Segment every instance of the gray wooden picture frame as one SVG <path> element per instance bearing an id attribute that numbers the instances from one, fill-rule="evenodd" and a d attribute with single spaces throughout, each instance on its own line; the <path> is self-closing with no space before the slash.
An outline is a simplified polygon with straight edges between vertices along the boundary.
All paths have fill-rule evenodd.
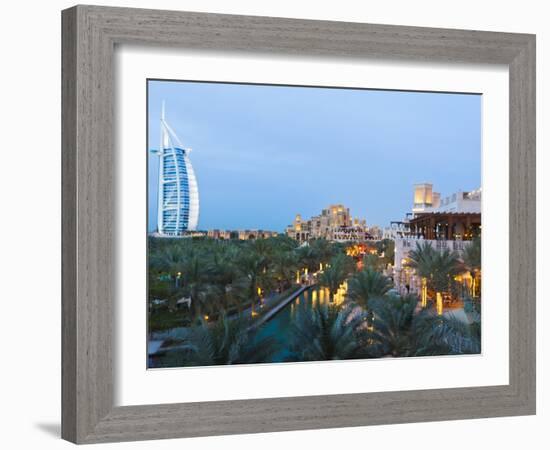
<path id="1" fill-rule="evenodd" d="M 535 35 L 351 23 L 88 6 L 76 6 L 62 12 L 62 438 L 77 443 L 87 443 L 280 431 L 535 414 Z M 113 56 L 116 45 L 126 43 L 213 50 L 323 56 L 334 58 L 384 58 L 426 61 L 504 64 L 509 68 L 510 267 L 509 294 L 510 331 L 509 336 L 509 384 L 497 386 L 278 398 L 268 399 L 129 406 L 114 406 L 113 386 L 114 242 L 116 195 L 114 188 L 114 77 Z"/>

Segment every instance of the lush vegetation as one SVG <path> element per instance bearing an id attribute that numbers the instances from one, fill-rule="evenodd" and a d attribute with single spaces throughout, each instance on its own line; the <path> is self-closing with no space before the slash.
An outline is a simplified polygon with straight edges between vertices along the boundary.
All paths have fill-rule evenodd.
<path id="1" fill-rule="evenodd" d="M 481 334 L 479 298 L 474 301 L 475 287 L 464 295 L 466 315 L 440 314 L 432 301 L 423 309 L 416 295 L 397 295 L 391 279 L 385 273 L 388 255 L 393 259 L 393 243 L 381 241 L 363 255 L 351 257 L 343 244 L 330 243 L 324 240 L 311 241 L 309 245 L 299 247 L 295 241 L 283 236 L 252 241 L 200 239 L 150 239 L 149 244 L 149 329 L 163 337 L 164 356 L 154 365 L 167 367 L 271 362 L 285 345 L 285 361 L 308 361 L 479 353 L 481 349 Z M 474 279 L 480 279 L 480 241 L 474 240 L 461 257 L 447 250 L 438 251 L 423 243 L 410 253 L 410 266 L 427 281 L 429 295 L 432 300 L 440 293 L 457 291 L 457 275 L 466 272 Z M 267 310 L 298 288 L 296 276 L 308 273 L 310 282 L 327 289 L 326 301 L 297 304 L 285 341 L 262 334 L 258 319 Z M 182 305 L 177 300 L 191 298 L 191 304 Z M 344 284 L 347 290 L 342 302 L 341 293 Z"/>
<path id="2" fill-rule="evenodd" d="M 149 239 L 148 291 L 150 331 L 175 327 L 174 320 L 180 321 L 179 326 L 198 325 L 205 316 L 214 321 L 222 314 L 235 314 L 259 307 L 269 296 L 286 291 L 296 282 L 297 272 L 307 268 L 309 273 L 319 270 L 321 264 L 326 265 L 336 254 L 341 259 L 336 259 L 331 273 L 335 274 L 335 281 L 344 279 L 353 264 L 352 260 L 343 256 L 344 246 L 321 240 L 312 241 L 310 246 L 298 247 L 296 241 L 284 236 L 246 241 L 232 240 L 227 241 L 202 238 L 196 239 Z M 190 298 L 190 302 L 181 301 Z M 165 321 L 171 325 L 166 327 Z"/>
<path id="3" fill-rule="evenodd" d="M 240 364 L 270 362 L 272 356 L 276 350 L 276 341 L 273 336 L 260 338 L 250 330 L 250 321 L 241 316 L 231 320 L 223 314 L 218 321 L 211 323 L 202 320 L 200 325 L 186 329 L 173 332 L 170 337 L 173 345 L 171 350 L 167 352 L 167 356 L 163 361 L 162 365 L 168 367 Z"/>
<path id="4" fill-rule="evenodd" d="M 310 309 L 304 302 L 299 306 L 295 321 L 292 325 L 291 330 L 290 349 L 291 355 L 288 359 L 292 361 L 312 361 L 354 359 L 369 357 L 369 347 L 363 337 L 362 329 L 365 323 L 365 314 L 361 311 L 355 311 L 352 305 L 339 305 L 328 303 L 317 303 Z"/>
<path id="5" fill-rule="evenodd" d="M 428 296 L 433 299 L 439 294 L 455 298 L 464 298 L 468 301 L 475 299 L 479 300 L 481 276 L 481 237 L 477 237 L 466 246 L 461 258 L 458 253 L 447 248 L 436 250 L 426 242 L 416 244 L 416 248 L 409 253 L 409 260 L 407 265 L 426 281 Z M 469 290 L 464 293 L 464 283 L 457 282 L 457 275 L 466 273 L 470 275 Z"/>

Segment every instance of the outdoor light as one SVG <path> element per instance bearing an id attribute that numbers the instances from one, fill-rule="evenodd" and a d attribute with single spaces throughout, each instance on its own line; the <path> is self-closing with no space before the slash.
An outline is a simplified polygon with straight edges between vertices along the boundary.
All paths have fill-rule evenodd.
<path id="1" fill-rule="evenodd" d="M 421 297 L 422 301 L 421 303 L 422 307 L 426 307 L 427 305 L 427 280 L 424 276 L 422 279 L 422 286 Z"/>
<path id="2" fill-rule="evenodd" d="M 442 294 L 438 292 L 436 295 L 436 303 L 437 313 L 438 315 L 442 315 L 443 313 L 443 303 Z"/>

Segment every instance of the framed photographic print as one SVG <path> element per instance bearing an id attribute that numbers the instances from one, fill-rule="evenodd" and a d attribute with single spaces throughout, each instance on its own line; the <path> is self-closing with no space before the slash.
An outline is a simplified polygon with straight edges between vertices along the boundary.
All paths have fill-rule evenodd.
<path id="1" fill-rule="evenodd" d="M 79 6 L 63 11 L 63 438 L 79 443 L 200 436 L 530 414 L 535 412 L 535 40 L 533 35 L 86 6 Z"/>

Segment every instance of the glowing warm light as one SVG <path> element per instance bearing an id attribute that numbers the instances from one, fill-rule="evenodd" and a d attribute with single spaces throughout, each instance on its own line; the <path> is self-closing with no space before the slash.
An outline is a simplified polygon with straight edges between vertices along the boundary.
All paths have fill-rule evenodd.
<path id="1" fill-rule="evenodd" d="M 209 320 L 209 316 L 208 315 L 204 315 L 204 320 L 208 321 Z"/>
<path id="2" fill-rule="evenodd" d="M 320 263 L 319 271 L 322 271 L 323 269 L 323 265 L 324 264 Z"/>
<path id="3" fill-rule="evenodd" d="M 427 280 L 424 276 L 422 279 L 421 299 L 421 306 L 425 308 L 427 305 Z"/>
<path id="4" fill-rule="evenodd" d="M 332 297 L 332 302 L 338 305 L 344 302 L 347 293 L 348 287 L 347 281 L 344 281 L 338 288 L 337 290 Z M 331 294 L 328 289 L 325 289 L 320 291 L 320 299 L 322 302 L 325 296 L 326 295 L 329 299 Z"/>
<path id="5" fill-rule="evenodd" d="M 308 269 L 307 266 L 304 270 L 304 273 L 306 277 L 308 274 Z"/>
<path id="6" fill-rule="evenodd" d="M 259 288 L 258 286 L 257 291 L 258 296 L 261 296 L 262 295 L 262 291 L 260 287 Z"/>
<path id="7" fill-rule="evenodd" d="M 297 284 L 300 283 L 300 273 L 298 270 L 296 273 L 296 282 Z"/>
<path id="8" fill-rule="evenodd" d="M 436 294 L 436 306 L 438 316 L 443 314 L 443 301 L 442 294 L 438 292 Z"/>

